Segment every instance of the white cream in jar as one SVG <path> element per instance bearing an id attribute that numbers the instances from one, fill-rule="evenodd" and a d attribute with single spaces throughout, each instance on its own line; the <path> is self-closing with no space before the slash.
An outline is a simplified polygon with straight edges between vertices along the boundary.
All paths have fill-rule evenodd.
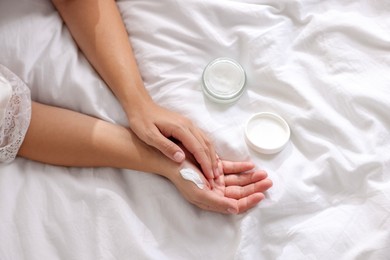
<path id="1" fill-rule="evenodd" d="M 246 81 L 246 77 L 245 72 L 241 65 L 237 62 L 229 58 L 218 58 L 209 63 L 204 70 L 202 77 L 203 88 L 205 95 L 213 101 L 220 103 L 228 103 L 236 101 L 243 93 Z"/>
<path id="2" fill-rule="evenodd" d="M 262 112 L 254 115 L 247 121 L 245 132 L 246 140 L 249 146 L 255 150 L 261 153 L 266 154 L 271 154 L 276 153 L 282 150 L 285 146 L 289 140 L 290 136 L 290 129 L 287 123 L 284 119 L 277 115 L 273 113 L 266 112 Z"/>

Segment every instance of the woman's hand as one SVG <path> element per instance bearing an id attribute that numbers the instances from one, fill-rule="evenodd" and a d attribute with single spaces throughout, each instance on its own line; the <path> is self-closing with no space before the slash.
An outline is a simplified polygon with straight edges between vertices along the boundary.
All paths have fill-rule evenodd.
<path id="1" fill-rule="evenodd" d="M 161 151 L 167 157 L 179 163 L 183 162 L 186 156 L 184 152 L 171 138 L 177 139 L 196 160 L 200 164 L 201 168 L 207 179 L 212 179 L 220 175 L 218 164 L 214 147 L 203 132 L 198 128 L 188 119 L 175 112 L 170 111 L 151 102 L 144 109 L 140 109 L 129 116 L 130 128 L 140 139 L 149 145 L 154 147 Z"/>
<path id="2" fill-rule="evenodd" d="M 267 173 L 262 170 L 254 170 L 254 164 L 250 162 L 233 162 L 220 160 L 218 164 L 219 169 L 222 174 L 217 178 L 213 180 L 207 180 L 196 166 L 192 163 L 188 161 L 184 162 L 181 168 L 191 168 L 197 172 L 205 185 L 202 189 L 198 188 L 193 182 L 186 180 L 180 176 L 180 173 L 171 176 L 170 179 L 186 199 L 191 203 L 205 210 L 228 214 L 238 214 L 244 212 L 258 204 L 264 197 L 264 192 L 272 186 L 272 181 L 267 178 Z"/>

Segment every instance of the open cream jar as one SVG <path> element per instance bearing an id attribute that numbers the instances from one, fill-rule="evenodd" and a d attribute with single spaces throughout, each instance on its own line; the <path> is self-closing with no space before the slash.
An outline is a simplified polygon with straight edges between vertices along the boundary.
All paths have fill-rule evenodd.
<path id="1" fill-rule="evenodd" d="M 245 132 L 246 140 L 249 146 L 253 149 L 261 153 L 266 154 L 272 154 L 276 153 L 280 151 L 285 147 L 288 142 L 290 138 L 290 129 L 286 121 L 278 115 L 273 113 L 265 112 L 254 114 L 249 120 L 247 121 Z"/>
<path id="2" fill-rule="evenodd" d="M 213 101 L 220 103 L 228 103 L 236 101 L 243 93 L 246 81 L 246 77 L 245 72 L 241 65 L 232 59 L 223 57 L 224 58 L 219 58 L 212 61 L 207 65 L 203 72 L 202 78 L 203 88 L 205 95 Z"/>

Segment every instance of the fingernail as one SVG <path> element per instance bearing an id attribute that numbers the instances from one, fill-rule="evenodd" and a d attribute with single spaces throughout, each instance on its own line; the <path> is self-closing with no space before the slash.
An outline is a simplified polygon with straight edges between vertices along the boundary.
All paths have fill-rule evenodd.
<path id="1" fill-rule="evenodd" d="M 173 157 L 176 162 L 182 162 L 185 158 L 184 154 L 181 152 L 176 152 Z"/>
<path id="2" fill-rule="evenodd" d="M 231 208 L 228 208 L 227 211 L 231 214 L 237 214 L 238 213 L 235 209 Z"/>

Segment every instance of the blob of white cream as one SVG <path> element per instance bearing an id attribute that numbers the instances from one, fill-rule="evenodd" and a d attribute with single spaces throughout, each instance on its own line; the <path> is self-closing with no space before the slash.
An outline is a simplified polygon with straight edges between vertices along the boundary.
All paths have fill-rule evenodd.
<path id="1" fill-rule="evenodd" d="M 180 170 L 180 173 L 183 179 L 193 182 L 199 189 L 203 189 L 204 188 L 204 184 L 202 180 L 197 172 L 190 168 L 184 168 Z"/>

